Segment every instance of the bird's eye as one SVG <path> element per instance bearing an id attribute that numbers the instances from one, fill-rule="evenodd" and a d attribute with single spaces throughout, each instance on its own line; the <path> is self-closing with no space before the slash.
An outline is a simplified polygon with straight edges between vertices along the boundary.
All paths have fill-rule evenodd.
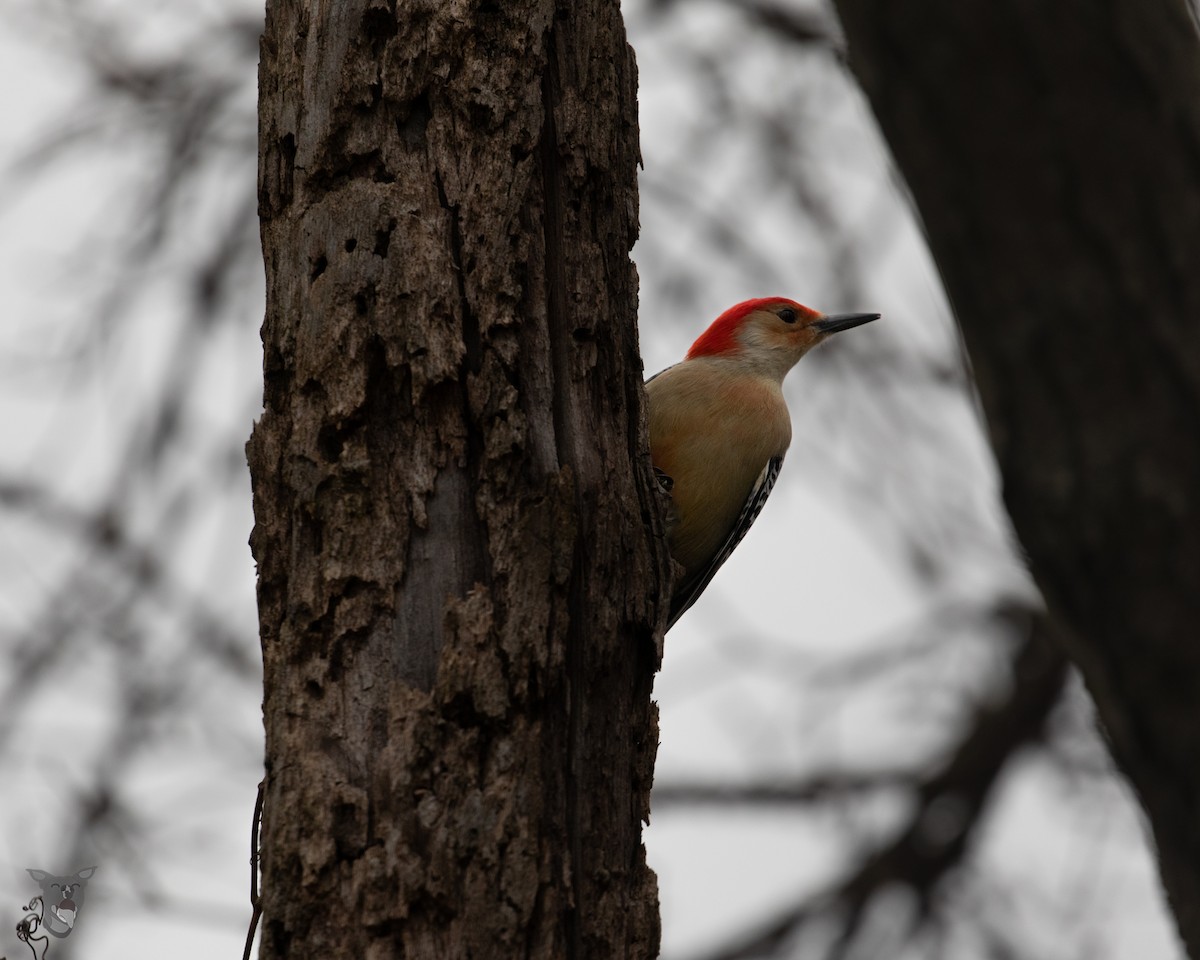
<path id="1" fill-rule="evenodd" d="M 791 308 L 783 308 L 777 313 L 780 319 L 789 324 L 795 323 L 797 319 L 796 311 Z"/>

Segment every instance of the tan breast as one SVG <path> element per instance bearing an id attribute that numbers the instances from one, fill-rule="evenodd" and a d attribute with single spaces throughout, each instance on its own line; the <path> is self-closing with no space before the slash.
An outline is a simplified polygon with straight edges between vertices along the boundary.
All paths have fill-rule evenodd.
<path id="1" fill-rule="evenodd" d="M 654 465 L 674 479 L 672 495 L 678 520 L 672 535 L 672 554 L 690 573 L 704 566 L 724 541 L 762 470 L 772 456 L 782 456 L 791 441 L 791 423 L 779 383 L 767 377 L 731 376 L 724 369 L 725 360 L 707 358 L 686 361 L 661 373 L 647 385 L 651 449 Z"/>

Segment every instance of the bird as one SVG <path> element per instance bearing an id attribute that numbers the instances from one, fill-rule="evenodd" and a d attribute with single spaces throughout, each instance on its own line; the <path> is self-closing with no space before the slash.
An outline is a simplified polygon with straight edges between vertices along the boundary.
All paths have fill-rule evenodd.
<path id="1" fill-rule="evenodd" d="M 720 314 L 694 342 L 683 359 L 646 380 L 651 461 L 660 486 L 670 499 L 665 529 L 671 556 L 685 571 L 673 588 L 667 630 L 693 605 L 757 518 L 777 479 L 791 439 L 791 417 L 781 388 L 787 373 L 811 349 L 836 333 L 879 319 L 880 313 L 823 314 L 785 297 L 767 297 L 742 301 Z"/>

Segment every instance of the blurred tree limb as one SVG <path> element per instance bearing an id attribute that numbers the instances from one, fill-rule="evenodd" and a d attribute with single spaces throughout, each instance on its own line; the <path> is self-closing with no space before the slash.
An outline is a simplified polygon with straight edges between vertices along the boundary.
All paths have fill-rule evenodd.
<path id="1" fill-rule="evenodd" d="M 864 0 L 839 0 L 852 62 L 910 188 L 967 341 L 1002 475 L 1007 508 L 1071 656 L 1085 676 L 1118 763 L 1131 780 L 1150 819 L 1168 898 L 1189 953 L 1200 957 L 1200 648 L 1195 641 L 1200 613 L 1200 525 L 1195 502 L 1200 480 L 1200 280 L 1193 262 L 1200 236 L 1200 40 L 1184 0 L 1039 3 L 1029 0 L 979 5 L 935 0 L 893 5 Z"/>
<path id="2" fill-rule="evenodd" d="M 1051 622 L 1042 615 L 1014 607 L 997 611 L 1023 639 L 1015 646 L 1011 661 L 1012 681 L 1007 695 L 998 702 L 980 707 L 962 739 L 942 762 L 908 772 L 894 770 L 814 776 L 792 784 L 711 785 L 674 783 L 657 788 L 654 798 L 657 809 L 669 804 L 830 804 L 872 791 L 900 788 L 912 794 L 916 802 L 890 840 L 869 853 L 823 896 L 806 897 L 739 941 L 706 956 L 706 960 L 735 960 L 780 954 L 803 926 L 818 920 L 834 920 L 838 930 L 835 944 L 825 956 L 832 958 L 846 957 L 861 933 L 872 900 L 899 886 L 912 892 L 918 909 L 914 920 L 931 916 L 936 890 L 943 879 L 962 863 L 1004 769 L 1022 748 L 1041 739 L 1048 716 L 1060 700 L 1068 675 L 1067 663 L 1058 645 L 1050 640 Z"/>

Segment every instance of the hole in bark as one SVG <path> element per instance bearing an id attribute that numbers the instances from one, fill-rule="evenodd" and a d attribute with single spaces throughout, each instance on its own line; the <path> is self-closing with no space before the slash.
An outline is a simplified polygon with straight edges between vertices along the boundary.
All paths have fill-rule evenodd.
<path id="1" fill-rule="evenodd" d="M 282 353 L 278 348 L 273 346 L 265 352 L 264 365 L 264 379 L 269 384 L 285 384 L 291 373 Z"/>
<path id="2" fill-rule="evenodd" d="M 483 104 L 469 104 L 468 111 L 473 125 L 478 128 L 485 130 L 492 130 L 496 125 L 496 113 L 490 106 Z"/>
<path id="3" fill-rule="evenodd" d="M 408 104 L 408 111 L 397 116 L 396 125 L 401 141 L 410 149 L 417 149 L 424 146 L 426 139 L 426 129 L 432 113 L 428 97 L 422 93 Z"/>
<path id="4" fill-rule="evenodd" d="M 317 443 L 318 449 L 322 457 L 328 462 L 333 463 L 339 459 L 344 445 L 344 433 L 337 425 L 328 423 L 322 426 L 318 434 Z"/>
<path id="5" fill-rule="evenodd" d="M 316 681 L 311 679 L 306 682 L 305 688 L 308 695 L 317 700 L 323 699 L 324 695 L 324 687 Z"/>
<path id="6" fill-rule="evenodd" d="M 270 919 L 264 927 L 262 935 L 263 941 L 268 938 L 273 950 L 277 951 L 275 955 L 280 956 L 290 956 L 290 945 L 294 938 L 292 932 L 287 929 L 283 921 L 278 919 Z"/>
<path id="7" fill-rule="evenodd" d="M 359 316 L 367 316 L 374 305 L 376 297 L 375 286 L 373 282 L 368 282 L 365 287 L 356 292 L 353 299 L 356 314 Z"/>
<path id="8" fill-rule="evenodd" d="M 300 515 L 302 528 L 311 539 L 311 550 L 314 555 L 319 556 L 323 553 L 323 525 L 320 520 L 313 516 L 302 512 Z"/>
<path id="9" fill-rule="evenodd" d="M 345 242 L 344 247 L 347 252 L 353 252 L 357 245 L 357 241 L 356 238 L 348 238 Z"/>
<path id="10" fill-rule="evenodd" d="M 387 229 L 376 231 L 375 245 L 373 251 L 375 255 L 382 257 L 386 257 L 389 249 L 391 235 L 397 225 L 397 221 L 393 218 L 390 218 Z"/>
<path id="11" fill-rule="evenodd" d="M 313 261 L 310 273 L 310 282 L 315 281 L 326 269 L 328 264 L 327 259 L 324 255 L 320 255 Z"/>
<path id="12" fill-rule="evenodd" d="M 352 842 L 352 838 L 356 837 L 360 831 L 360 826 L 358 822 L 358 809 L 356 805 L 349 803 L 340 803 L 333 806 L 332 827 L 331 833 L 334 840 L 336 854 L 339 860 L 351 860 L 356 858 L 362 850 L 360 846 Z"/>
<path id="13" fill-rule="evenodd" d="M 365 35 L 380 45 L 395 36 L 397 29 L 396 15 L 383 6 L 373 6 L 364 12 L 362 20 L 362 27 Z"/>
<path id="14" fill-rule="evenodd" d="M 281 207 L 289 203 L 293 199 L 295 159 L 297 150 L 295 136 L 291 133 L 287 133 L 278 143 L 279 155 L 278 163 L 279 199 Z"/>

